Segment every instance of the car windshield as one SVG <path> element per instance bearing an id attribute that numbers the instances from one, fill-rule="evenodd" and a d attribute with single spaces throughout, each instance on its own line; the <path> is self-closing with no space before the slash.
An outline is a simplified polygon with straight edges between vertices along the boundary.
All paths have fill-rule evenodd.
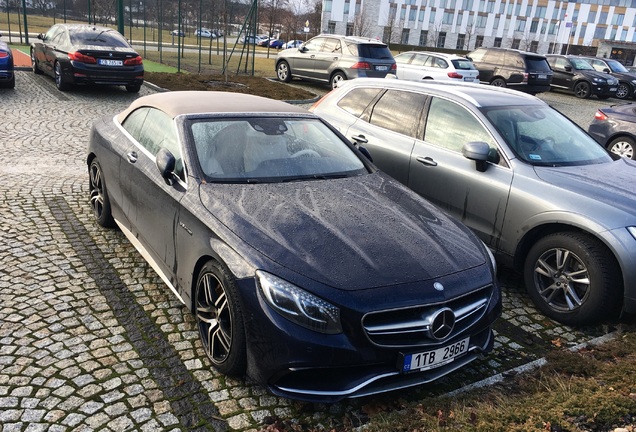
<path id="1" fill-rule="evenodd" d="M 619 73 L 625 73 L 629 72 L 620 62 L 613 60 L 607 60 L 607 63 L 612 72 Z"/>
<path id="2" fill-rule="evenodd" d="M 310 179 L 319 179 L 345 177 L 364 174 L 368 172 L 364 164 L 344 141 L 339 138 L 333 131 L 318 119 L 298 118 L 260 117 L 259 118 L 207 119 L 200 119 L 192 121 L 189 128 L 193 137 L 199 163 L 209 182 L 279 182 Z"/>
<path id="3" fill-rule="evenodd" d="M 474 65 L 473 64 L 470 60 L 466 59 L 456 59 L 452 60 L 452 63 L 457 70 L 471 70 L 475 69 Z"/>
<path id="4" fill-rule="evenodd" d="M 70 36 L 72 45 L 91 45 L 107 47 L 128 47 L 128 44 L 118 33 L 111 29 L 107 29 L 100 31 L 81 31 L 71 32 Z"/>
<path id="5" fill-rule="evenodd" d="M 511 150 L 522 160 L 533 165 L 548 166 L 560 166 L 583 165 L 611 162 L 611 158 L 604 148 L 575 124 L 557 111 L 547 106 L 507 106 L 484 109 L 486 115 L 506 141 Z"/>

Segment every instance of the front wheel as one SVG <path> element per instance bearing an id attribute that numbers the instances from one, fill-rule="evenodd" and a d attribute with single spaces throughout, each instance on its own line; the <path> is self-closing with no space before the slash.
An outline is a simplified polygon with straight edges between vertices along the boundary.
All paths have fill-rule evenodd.
<path id="1" fill-rule="evenodd" d="M 96 159 L 93 159 L 89 167 L 89 180 L 90 202 L 96 222 L 101 226 L 106 227 L 112 227 L 114 224 L 114 220 L 112 216 L 110 203 L 105 183 L 102 169 Z"/>
<path id="2" fill-rule="evenodd" d="M 292 77 L 289 65 L 286 61 L 281 61 L 278 65 L 276 70 L 278 79 L 281 81 L 286 82 L 290 82 Z"/>
<path id="3" fill-rule="evenodd" d="M 616 94 L 616 97 L 620 99 L 626 99 L 630 96 L 631 90 L 631 88 L 629 84 L 621 82 L 618 86 Z"/>
<path id="4" fill-rule="evenodd" d="M 591 95 L 591 87 L 589 83 L 584 81 L 583 81 L 576 83 L 573 89 L 574 93 L 577 98 L 588 99 Z"/>
<path id="5" fill-rule="evenodd" d="M 528 292 L 538 309 L 547 316 L 565 324 L 574 325 L 583 325 L 593 323 L 605 318 L 615 318 L 619 311 L 622 289 L 622 281 L 620 277 L 620 269 L 609 252 L 599 241 L 589 235 L 578 233 L 555 233 L 540 239 L 530 250 L 527 256 L 524 269 L 524 278 Z"/>
<path id="6" fill-rule="evenodd" d="M 225 268 L 215 261 L 209 261 L 202 268 L 197 279 L 194 309 L 201 341 L 207 356 L 218 371 L 224 374 L 232 376 L 239 376 L 244 374 L 246 369 L 246 340 L 242 309 L 236 285 L 232 276 Z"/>
<path id="7" fill-rule="evenodd" d="M 627 137 L 619 137 L 610 142 L 610 144 L 606 147 L 609 151 L 622 157 L 628 158 L 636 161 L 636 157 L 634 153 L 634 149 L 636 145 L 636 143 L 633 138 Z"/>
<path id="8" fill-rule="evenodd" d="M 331 76 L 330 81 L 330 85 L 332 89 L 335 89 L 338 85 L 339 83 L 344 81 L 347 80 L 346 76 L 341 72 L 336 72 Z"/>

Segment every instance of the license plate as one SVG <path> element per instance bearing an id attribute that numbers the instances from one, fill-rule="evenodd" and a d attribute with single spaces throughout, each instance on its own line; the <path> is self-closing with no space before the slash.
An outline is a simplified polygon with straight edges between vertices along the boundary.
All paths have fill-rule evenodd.
<path id="1" fill-rule="evenodd" d="M 405 355 L 402 368 L 402 372 L 412 372 L 430 369 L 438 367 L 453 361 L 458 356 L 467 352 L 469 347 L 469 338 L 466 338 L 453 344 L 435 350 Z"/>
<path id="2" fill-rule="evenodd" d="M 617 91 L 617 87 L 612 87 L 608 90 L 611 91 Z"/>
<path id="3" fill-rule="evenodd" d="M 100 65 L 111 66 L 121 66 L 123 65 L 123 61 L 121 60 L 103 59 L 99 59 L 98 62 Z"/>
<path id="4" fill-rule="evenodd" d="M 375 66 L 375 70 L 380 71 L 386 71 L 388 70 L 388 66 L 382 65 L 378 66 Z"/>
<path id="5" fill-rule="evenodd" d="M 464 77 L 463 80 L 466 81 L 475 81 L 475 78 L 471 77 Z"/>
<path id="6" fill-rule="evenodd" d="M 538 79 L 547 79 L 547 75 L 545 74 L 539 74 L 538 77 Z"/>

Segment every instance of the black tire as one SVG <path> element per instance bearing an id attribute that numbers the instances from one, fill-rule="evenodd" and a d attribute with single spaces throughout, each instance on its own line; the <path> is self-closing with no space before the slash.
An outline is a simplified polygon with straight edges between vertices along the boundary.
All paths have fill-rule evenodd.
<path id="1" fill-rule="evenodd" d="M 507 85 L 504 79 L 500 78 L 495 78 L 495 79 L 491 81 L 490 85 L 492 86 L 499 87 L 507 87 Z"/>
<path id="2" fill-rule="evenodd" d="M 15 73 L 8 82 L 0 83 L 0 88 L 6 88 L 11 89 L 15 88 Z"/>
<path id="3" fill-rule="evenodd" d="M 291 81 L 292 77 L 291 71 L 289 65 L 286 61 L 282 61 L 277 64 L 276 70 L 277 76 L 279 80 L 286 83 Z"/>
<path id="4" fill-rule="evenodd" d="M 115 223 L 112 216 L 110 203 L 102 170 L 96 159 L 93 159 L 89 167 L 89 178 L 90 202 L 96 222 L 103 227 L 113 227 Z"/>
<path id="5" fill-rule="evenodd" d="M 623 82 L 620 82 L 618 86 L 616 94 L 616 98 L 621 99 L 626 99 L 630 97 L 632 92 L 631 86 L 627 83 Z"/>
<path id="6" fill-rule="evenodd" d="M 215 261 L 209 261 L 203 267 L 199 273 L 196 284 L 194 300 L 194 311 L 200 338 L 207 356 L 218 371 L 229 376 L 241 376 L 245 374 L 247 364 L 245 331 L 242 310 L 237 288 L 233 277 L 228 270 Z"/>
<path id="7" fill-rule="evenodd" d="M 636 141 L 629 137 L 624 136 L 616 138 L 609 143 L 607 147 L 608 151 L 618 155 L 629 159 L 636 160 L 635 147 L 636 149 Z"/>
<path id="8" fill-rule="evenodd" d="M 59 91 L 65 91 L 69 89 L 69 85 L 63 81 L 62 70 L 60 62 L 55 62 L 54 69 L 54 74 L 55 82 L 56 86 Z"/>
<path id="9" fill-rule="evenodd" d="M 126 85 L 125 87 L 128 93 L 137 93 L 139 92 L 141 88 L 141 84 L 133 84 L 129 85 Z"/>
<path id="10" fill-rule="evenodd" d="M 574 85 L 573 89 L 574 93 L 577 98 L 586 99 L 590 97 L 592 93 L 591 85 L 588 82 L 584 81 L 579 81 Z"/>
<path id="11" fill-rule="evenodd" d="M 333 73 L 330 79 L 330 86 L 333 90 L 340 82 L 348 80 L 347 79 L 347 78 L 344 74 L 344 73 L 338 71 L 338 72 Z"/>
<path id="12" fill-rule="evenodd" d="M 30 52 L 32 67 L 33 72 L 36 74 L 43 74 L 42 70 L 38 67 L 37 62 L 35 56 L 35 54 L 33 50 L 30 51 Z"/>
<path id="13" fill-rule="evenodd" d="M 584 233 L 553 233 L 539 240 L 530 250 L 527 256 L 524 269 L 524 277 L 527 290 L 538 309 L 547 316 L 562 323 L 572 325 L 584 325 L 594 323 L 603 319 L 614 318 L 618 316 L 622 292 L 622 280 L 619 267 L 608 250 L 596 239 Z"/>

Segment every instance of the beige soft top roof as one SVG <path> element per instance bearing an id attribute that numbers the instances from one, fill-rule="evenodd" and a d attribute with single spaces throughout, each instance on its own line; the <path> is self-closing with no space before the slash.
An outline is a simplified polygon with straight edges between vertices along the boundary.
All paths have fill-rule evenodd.
<path id="1" fill-rule="evenodd" d="M 209 91 L 174 91 L 154 94 L 138 98 L 126 109 L 117 116 L 118 121 L 122 122 L 132 111 L 140 107 L 154 107 L 164 112 L 173 118 L 185 114 L 226 113 L 303 113 L 308 114 L 307 110 L 287 103 L 258 96 L 238 93 Z"/>

